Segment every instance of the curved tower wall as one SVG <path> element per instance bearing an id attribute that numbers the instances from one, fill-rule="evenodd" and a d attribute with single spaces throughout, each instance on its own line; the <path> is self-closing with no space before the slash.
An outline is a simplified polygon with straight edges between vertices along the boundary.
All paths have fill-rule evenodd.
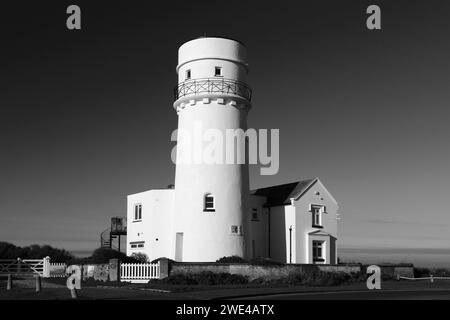
<path id="1" fill-rule="evenodd" d="M 233 255 L 244 256 L 244 213 L 248 211 L 249 184 L 248 179 L 248 166 L 244 164 L 207 164 L 202 160 L 200 164 L 193 157 L 191 162 L 176 162 L 175 187 L 174 256 L 177 261 L 207 262 L 216 260 L 221 257 Z M 180 156 L 180 150 L 190 150 L 198 155 L 198 150 L 193 150 L 193 144 L 199 143 L 207 129 L 219 129 L 224 138 L 226 129 L 247 129 L 246 118 L 250 105 L 251 91 L 246 84 L 248 71 L 245 46 L 236 41 L 222 38 L 199 38 L 183 44 L 179 49 L 178 78 L 178 85 L 175 89 L 175 100 L 174 107 L 178 115 L 178 130 L 177 155 Z M 207 194 L 214 196 L 214 211 L 205 211 L 205 198 Z M 216 67 L 221 67 L 221 75 L 216 75 Z M 182 133 L 189 135 L 191 139 L 183 139 Z M 235 226 L 239 227 L 238 233 L 233 233 Z M 187 70 L 190 70 L 190 79 L 187 79 Z M 225 160 L 225 140 L 223 156 Z"/>

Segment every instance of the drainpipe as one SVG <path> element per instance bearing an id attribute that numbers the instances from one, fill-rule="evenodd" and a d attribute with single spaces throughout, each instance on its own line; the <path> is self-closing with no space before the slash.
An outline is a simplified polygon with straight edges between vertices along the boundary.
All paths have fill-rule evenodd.
<path id="1" fill-rule="evenodd" d="M 270 207 L 268 207 L 268 257 L 271 258 L 271 253 L 270 249 L 271 243 L 271 220 L 270 211 Z"/>
<path id="2" fill-rule="evenodd" d="M 292 264 L 292 224 L 289 229 L 289 263 Z"/>
<path id="3" fill-rule="evenodd" d="M 289 263 L 292 264 L 292 224 L 289 229 Z M 291 206 L 295 208 L 295 198 L 290 198 Z M 295 218 L 295 215 L 294 216 Z"/>

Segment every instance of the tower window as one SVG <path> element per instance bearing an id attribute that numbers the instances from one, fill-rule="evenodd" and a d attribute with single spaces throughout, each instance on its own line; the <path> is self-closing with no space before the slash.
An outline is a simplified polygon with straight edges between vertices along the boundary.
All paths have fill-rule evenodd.
<path id="1" fill-rule="evenodd" d="M 189 69 L 187 70 L 186 71 L 186 80 L 192 79 L 191 78 L 191 70 Z"/>
<path id="2" fill-rule="evenodd" d="M 217 67 L 216 65 L 215 70 L 215 76 L 222 76 L 222 67 Z"/>
<path id="3" fill-rule="evenodd" d="M 134 209 L 134 221 L 138 221 L 142 220 L 142 205 L 140 204 L 135 204 Z"/>
<path id="4" fill-rule="evenodd" d="M 243 229 L 242 225 L 231 225 L 230 228 L 230 233 L 233 235 L 242 235 L 243 233 Z"/>
<path id="5" fill-rule="evenodd" d="M 213 195 L 208 193 L 204 197 L 204 211 L 207 212 L 214 212 L 215 210 L 215 205 L 214 200 L 215 200 Z"/>

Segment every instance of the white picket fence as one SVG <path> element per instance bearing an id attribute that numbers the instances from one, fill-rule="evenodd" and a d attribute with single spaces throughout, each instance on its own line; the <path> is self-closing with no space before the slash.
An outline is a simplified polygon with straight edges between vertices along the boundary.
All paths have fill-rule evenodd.
<path id="1" fill-rule="evenodd" d="M 51 263 L 49 257 L 41 259 L 16 259 L 0 260 L 0 275 L 11 274 L 25 276 L 31 276 L 37 274 L 44 278 L 68 277 L 66 263 Z M 160 262 L 155 263 L 130 263 L 120 264 L 120 278 L 122 282 L 145 283 L 152 279 L 160 279 Z"/>
<path id="2" fill-rule="evenodd" d="M 50 263 L 49 266 L 49 270 L 48 277 L 53 278 L 63 277 L 67 277 L 68 275 L 66 269 L 67 271 L 67 265 L 64 263 Z"/>
<path id="3" fill-rule="evenodd" d="M 160 275 L 160 262 L 155 263 L 132 263 L 120 264 L 120 278 L 122 282 L 145 283 L 152 279 L 159 279 Z"/>

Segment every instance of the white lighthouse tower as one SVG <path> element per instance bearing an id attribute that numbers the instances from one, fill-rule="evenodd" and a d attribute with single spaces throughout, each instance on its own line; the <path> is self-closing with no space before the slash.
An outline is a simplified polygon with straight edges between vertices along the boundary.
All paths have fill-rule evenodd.
<path id="1" fill-rule="evenodd" d="M 212 262 L 222 257 L 235 255 L 248 259 L 268 258 L 284 263 L 294 263 L 335 264 L 337 260 L 337 221 L 338 203 L 318 178 L 298 180 L 290 183 L 249 190 L 249 180 L 248 163 L 254 163 L 254 154 L 248 155 L 247 143 L 254 152 L 256 134 L 254 130 L 247 130 L 247 114 L 251 107 L 251 90 L 247 83 L 248 66 L 246 56 L 246 47 L 238 41 L 220 37 L 205 37 L 186 42 L 179 49 L 178 72 L 178 84 L 175 89 L 175 101 L 173 105 L 178 117 L 178 133 L 171 140 L 177 139 L 176 156 L 175 188 L 153 189 L 127 195 L 127 255 L 145 254 L 150 261 L 164 257 L 181 262 Z M 203 264 L 195 264 L 194 268 L 201 272 Z M 274 150 L 271 138 L 271 154 Z"/>
<path id="2" fill-rule="evenodd" d="M 244 257 L 244 214 L 248 209 L 249 186 L 248 177 L 248 168 L 247 164 L 206 163 L 200 159 L 202 155 L 197 146 L 203 146 L 211 128 L 226 138 L 226 129 L 246 129 L 246 117 L 250 107 L 251 91 L 247 84 L 248 65 L 246 59 L 246 47 L 236 40 L 214 37 L 204 37 L 186 42 L 179 48 L 178 65 L 176 69 L 178 74 L 178 85 L 175 91 L 174 107 L 178 115 L 177 162 L 175 180 L 174 251 L 173 255 L 176 261 L 196 262 L 203 261 L 214 261 L 221 257 L 235 255 Z M 180 161 L 181 150 L 192 152 L 191 162 Z M 225 159 L 225 141 L 223 149 Z"/>

